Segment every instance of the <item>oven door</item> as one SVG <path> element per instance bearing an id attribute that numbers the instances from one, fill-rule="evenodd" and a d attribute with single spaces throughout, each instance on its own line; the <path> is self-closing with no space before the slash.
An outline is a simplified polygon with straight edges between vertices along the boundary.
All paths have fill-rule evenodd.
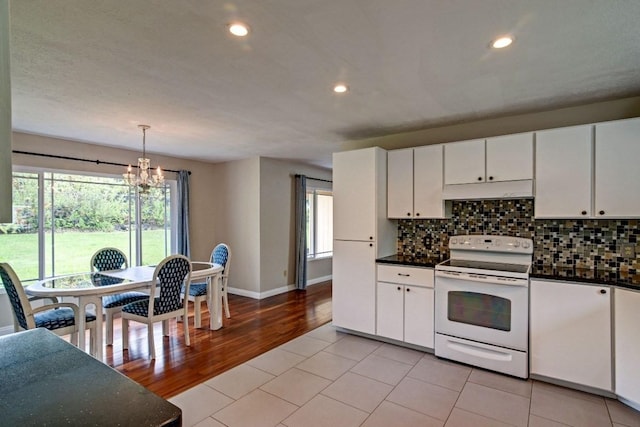
<path id="1" fill-rule="evenodd" d="M 528 346 L 528 279 L 505 278 L 481 274 L 475 274 L 447 271 L 435 271 L 435 329 L 438 333 L 527 352 Z"/>

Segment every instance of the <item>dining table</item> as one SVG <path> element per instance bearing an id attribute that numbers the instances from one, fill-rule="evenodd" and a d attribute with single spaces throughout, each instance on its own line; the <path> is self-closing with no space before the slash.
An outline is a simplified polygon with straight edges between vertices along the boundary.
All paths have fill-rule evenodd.
<path id="1" fill-rule="evenodd" d="M 77 321 L 78 331 L 78 347 L 84 351 L 86 350 L 86 319 L 84 315 L 90 306 L 95 306 L 96 324 L 95 338 L 96 342 L 93 356 L 97 359 L 102 361 L 103 355 L 103 318 L 102 297 L 134 290 L 142 290 L 151 291 L 155 266 L 134 266 L 123 269 L 56 276 L 39 281 L 25 288 L 26 293 L 33 296 L 62 298 L 69 297 L 77 298 L 80 315 Z M 191 261 L 192 269 L 190 279 L 191 283 L 206 281 L 208 298 L 207 303 L 210 314 L 210 330 L 216 330 L 222 327 L 221 287 L 223 266 L 216 263 Z"/>

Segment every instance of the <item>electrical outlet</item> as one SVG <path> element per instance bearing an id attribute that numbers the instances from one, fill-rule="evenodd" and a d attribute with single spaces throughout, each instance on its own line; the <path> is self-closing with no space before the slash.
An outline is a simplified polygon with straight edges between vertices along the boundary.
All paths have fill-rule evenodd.
<path id="1" fill-rule="evenodd" d="M 625 243 L 621 245 L 621 256 L 627 258 L 635 258 L 636 254 L 636 248 L 635 244 L 631 243 Z"/>

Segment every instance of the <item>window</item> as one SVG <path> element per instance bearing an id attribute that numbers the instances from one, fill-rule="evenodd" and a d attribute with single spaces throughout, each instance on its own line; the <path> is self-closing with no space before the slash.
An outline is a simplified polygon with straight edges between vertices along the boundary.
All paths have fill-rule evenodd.
<path id="1" fill-rule="evenodd" d="M 307 204 L 307 216 L 308 220 L 307 229 L 307 238 L 308 258 L 320 258 L 332 256 L 333 232 L 333 201 L 332 192 L 326 189 L 312 188 L 308 188 L 306 196 Z"/>
<path id="2" fill-rule="evenodd" d="M 91 255 L 103 247 L 115 247 L 127 254 L 130 265 L 147 265 L 157 263 L 172 252 L 172 236 L 171 205 L 174 183 L 170 183 L 161 189 L 155 189 L 147 194 L 137 197 L 134 190 L 125 185 L 120 178 L 63 173 L 26 171 L 13 173 L 13 198 L 14 222 L 10 224 L 0 224 L 0 261 L 10 263 L 23 282 L 64 274 L 89 271 Z"/>

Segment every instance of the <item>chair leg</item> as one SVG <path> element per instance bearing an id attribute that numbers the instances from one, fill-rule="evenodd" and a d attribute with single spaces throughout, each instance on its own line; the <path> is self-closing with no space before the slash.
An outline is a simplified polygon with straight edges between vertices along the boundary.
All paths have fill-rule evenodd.
<path id="1" fill-rule="evenodd" d="M 185 342 L 186 346 L 190 346 L 190 345 L 189 324 L 187 315 L 187 311 L 185 308 L 185 311 L 184 315 L 185 321 L 183 322 L 185 338 Z M 198 305 L 200 304 L 199 302 Z"/>
<path id="2" fill-rule="evenodd" d="M 194 324 L 195 328 L 201 328 L 201 317 L 202 313 L 201 308 L 201 301 L 197 298 L 195 298 L 194 305 Z"/>
<path id="3" fill-rule="evenodd" d="M 107 309 L 105 310 L 106 324 L 106 345 L 112 345 L 113 343 L 113 319 L 114 313 L 111 309 Z"/>
<path id="4" fill-rule="evenodd" d="M 223 292 L 222 296 L 225 313 L 227 318 L 230 318 L 230 314 L 228 302 L 228 296 L 226 290 L 226 286 L 225 289 Z"/>
<path id="5" fill-rule="evenodd" d="M 169 324 L 169 320 L 167 319 L 162 321 L 162 328 L 163 336 L 169 336 L 169 329 L 170 331 Z"/>
<path id="6" fill-rule="evenodd" d="M 155 349 L 154 338 L 153 327 L 153 323 L 149 321 L 148 326 L 148 339 L 149 353 L 150 359 L 154 359 L 156 358 Z"/>
<path id="7" fill-rule="evenodd" d="M 90 354 L 95 357 L 96 353 L 96 333 L 95 326 L 94 326 L 89 329 L 90 334 L 90 338 L 89 342 L 90 346 Z"/>
<path id="8" fill-rule="evenodd" d="M 128 319 L 124 318 L 121 319 L 122 327 L 122 334 L 123 350 L 129 349 L 128 348 L 128 323 Z"/>
<path id="9" fill-rule="evenodd" d="M 70 335 L 70 340 L 71 344 L 72 344 L 77 347 L 78 345 L 78 331 L 74 332 Z"/>

